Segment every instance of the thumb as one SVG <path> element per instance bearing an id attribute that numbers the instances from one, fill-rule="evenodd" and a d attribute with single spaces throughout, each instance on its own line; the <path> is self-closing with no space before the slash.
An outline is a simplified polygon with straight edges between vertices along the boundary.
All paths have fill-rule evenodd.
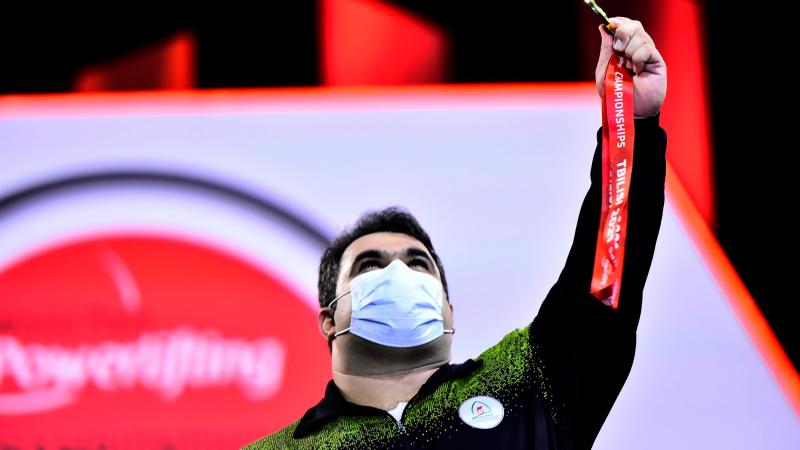
<path id="1" fill-rule="evenodd" d="M 599 25 L 598 29 L 601 36 L 601 43 L 598 61 L 595 73 L 596 83 L 598 92 L 602 97 L 603 93 L 603 83 L 608 62 L 613 52 L 612 43 L 613 45 L 613 36 L 606 30 L 604 25 Z"/>

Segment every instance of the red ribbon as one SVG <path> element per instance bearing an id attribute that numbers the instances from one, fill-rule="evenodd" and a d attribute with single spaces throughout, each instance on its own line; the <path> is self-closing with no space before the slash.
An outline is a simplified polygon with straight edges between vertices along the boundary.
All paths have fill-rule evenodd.
<path id="1" fill-rule="evenodd" d="M 633 98 L 633 72 L 625 67 L 625 58 L 612 52 L 607 66 L 604 84 L 602 127 L 602 162 L 603 184 L 602 206 L 591 287 L 591 293 L 603 303 L 614 309 L 618 308 L 618 302 L 622 276 L 628 215 L 628 200 L 630 193 L 630 183 L 633 165 L 634 123 Z"/>

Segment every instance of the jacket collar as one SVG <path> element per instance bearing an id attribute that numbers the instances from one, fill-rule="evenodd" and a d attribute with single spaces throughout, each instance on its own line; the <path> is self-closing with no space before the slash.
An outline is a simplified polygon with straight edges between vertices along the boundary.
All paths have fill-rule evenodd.
<path id="1" fill-rule="evenodd" d="M 386 414 L 386 411 L 373 407 L 354 404 L 346 400 L 332 379 L 327 385 L 323 399 L 316 405 L 308 410 L 300 420 L 293 434 L 294 439 L 301 438 L 317 430 L 338 416 L 343 415 L 353 416 L 362 415 L 379 415 Z M 482 360 L 467 359 L 463 364 L 447 364 L 437 369 L 421 387 L 415 397 L 422 396 L 434 391 L 438 386 L 447 381 L 467 376 L 482 365 Z"/>

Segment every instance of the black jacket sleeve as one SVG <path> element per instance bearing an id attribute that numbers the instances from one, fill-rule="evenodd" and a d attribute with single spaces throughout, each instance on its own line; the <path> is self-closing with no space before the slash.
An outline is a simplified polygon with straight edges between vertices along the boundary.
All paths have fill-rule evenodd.
<path id="1" fill-rule="evenodd" d="M 530 341 L 538 350 L 542 370 L 550 380 L 553 398 L 563 407 L 562 425 L 572 448 L 589 450 L 632 368 L 636 339 L 636 330 L 641 312 L 642 294 L 651 263 L 663 213 L 666 164 L 666 134 L 659 124 L 659 116 L 642 119 L 635 119 L 633 167 L 628 203 L 628 226 L 625 247 L 625 255 L 618 309 L 613 310 L 591 295 L 590 289 L 601 208 L 602 184 L 602 130 L 598 130 L 596 147 L 591 168 L 591 185 L 581 207 L 573 242 L 565 265 L 557 281 L 549 292 L 530 328 Z"/>

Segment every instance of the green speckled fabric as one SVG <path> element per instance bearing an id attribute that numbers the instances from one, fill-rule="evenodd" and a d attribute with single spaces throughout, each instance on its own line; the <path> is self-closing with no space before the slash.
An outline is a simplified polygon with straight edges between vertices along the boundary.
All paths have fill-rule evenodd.
<path id="1" fill-rule="evenodd" d="M 525 400 L 535 390 L 542 390 L 542 397 L 553 400 L 545 374 L 541 367 L 536 367 L 536 349 L 529 341 L 529 326 L 507 334 L 501 342 L 482 353 L 477 359 L 482 362 L 481 367 L 465 377 L 446 381 L 429 393 L 409 403 L 403 415 L 405 430 L 401 431 L 394 420 L 388 414 L 384 416 L 339 416 L 316 432 L 298 439 L 293 439 L 292 435 L 299 421 L 271 435 L 245 446 L 245 450 L 278 449 L 309 449 L 332 450 L 360 448 L 393 448 L 393 443 L 405 433 L 404 440 L 413 447 L 440 440 L 461 424 L 455 412 L 469 398 L 477 396 L 488 396 L 496 398 L 504 405 L 506 416 L 511 416 L 524 406 Z"/>

